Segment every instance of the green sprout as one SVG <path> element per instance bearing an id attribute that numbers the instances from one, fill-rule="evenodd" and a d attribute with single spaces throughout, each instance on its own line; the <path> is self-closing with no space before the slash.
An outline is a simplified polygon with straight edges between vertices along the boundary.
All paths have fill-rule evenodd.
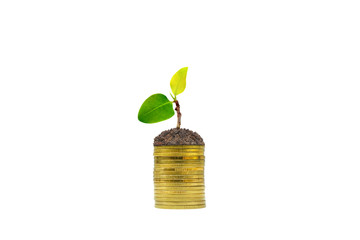
<path id="1" fill-rule="evenodd" d="M 178 95 L 184 91 L 186 86 L 186 79 L 188 67 L 184 67 L 179 70 L 175 73 L 171 79 L 170 84 L 171 90 L 174 95 L 170 94 L 173 100 L 174 101 L 170 101 L 164 94 L 157 93 L 152 95 L 143 102 L 138 113 L 138 120 L 144 123 L 155 123 L 163 121 L 171 118 L 175 113 L 173 108 L 173 104 L 175 104 L 175 110 L 177 113 L 177 128 L 180 128 L 181 122 L 181 118 L 180 107 L 179 103 L 177 99 L 177 95 Z"/>

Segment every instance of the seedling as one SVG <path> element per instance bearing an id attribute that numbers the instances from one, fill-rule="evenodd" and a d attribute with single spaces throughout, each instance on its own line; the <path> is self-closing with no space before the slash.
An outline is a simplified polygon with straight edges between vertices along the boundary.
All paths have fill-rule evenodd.
<path id="1" fill-rule="evenodd" d="M 181 124 L 181 119 L 180 104 L 176 97 L 185 90 L 186 84 L 187 66 L 177 71 L 171 79 L 170 84 L 171 90 L 173 94 L 170 93 L 173 101 L 171 101 L 164 95 L 159 93 L 152 95 L 144 101 L 139 111 L 138 116 L 139 121 L 146 123 L 157 123 L 171 118 L 177 112 L 177 127 L 163 132 L 154 138 L 154 199 L 156 208 L 171 209 L 194 209 L 206 207 L 205 200 L 204 171 L 204 161 L 205 163 L 204 149 L 205 145 L 200 135 L 188 129 L 180 128 Z M 172 105 L 175 104 L 175 112 Z"/>
<path id="2" fill-rule="evenodd" d="M 173 108 L 173 104 L 175 104 L 175 110 L 177 113 L 177 124 L 176 128 L 180 129 L 181 123 L 181 115 L 179 102 L 177 99 L 177 95 L 181 94 L 185 90 L 186 84 L 186 79 L 188 67 L 184 67 L 177 71 L 173 76 L 170 81 L 170 85 L 173 95 L 170 93 L 173 100 L 174 101 L 170 101 L 164 94 L 157 93 L 152 95 L 144 101 L 140 108 L 138 115 L 138 120 L 144 123 L 155 123 L 163 121 L 171 118 L 175 113 Z"/>

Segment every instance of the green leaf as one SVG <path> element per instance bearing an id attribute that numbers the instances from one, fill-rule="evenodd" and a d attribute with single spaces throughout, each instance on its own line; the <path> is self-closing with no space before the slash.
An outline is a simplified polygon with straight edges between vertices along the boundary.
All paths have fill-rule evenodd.
<path id="1" fill-rule="evenodd" d="M 150 97 L 146 99 L 140 108 L 138 115 L 138 120 L 144 123 L 154 123 L 166 120 L 170 118 L 175 114 L 173 108 L 172 102 L 168 100 L 168 99 L 165 95 L 161 94 L 155 94 L 150 96 Z"/>
<path id="2" fill-rule="evenodd" d="M 182 68 L 175 73 L 170 82 L 171 89 L 175 96 L 181 93 L 185 90 L 186 84 L 186 79 L 188 67 L 183 67 L 185 68 Z"/>

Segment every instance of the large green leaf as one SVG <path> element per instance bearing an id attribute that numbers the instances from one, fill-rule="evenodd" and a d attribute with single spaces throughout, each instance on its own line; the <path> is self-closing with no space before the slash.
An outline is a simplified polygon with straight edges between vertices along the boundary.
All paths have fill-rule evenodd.
<path id="1" fill-rule="evenodd" d="M 138 115 L 138 120 L 144 123 L 154 123 L 166 120 L 170 118 L 175 114 L 173 108 L 172 102 L 168 100 L 168 99 L 165 95 L 161 94 L 155 94 L 150 96 L 150 97 L 146 99 L 140 108 Z"/>
<path id="2" fill-rule="evenodd" d="M 186 84 L 186 79 L 188 67 L 183 67 L 185 68 L 182 68 L 175 73 L 170 82 L 171 89 L 175 96 L 181 93 L 185 90 Z"/>

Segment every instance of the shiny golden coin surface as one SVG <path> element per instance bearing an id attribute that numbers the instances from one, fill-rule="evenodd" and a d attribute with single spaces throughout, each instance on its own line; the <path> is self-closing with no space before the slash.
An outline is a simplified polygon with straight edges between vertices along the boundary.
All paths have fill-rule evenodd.
<path id="1" fill-rule="evenodd" d="M 180 153 L 189 152 L 194 153 L 198 152 L 203 153 L 204 151 L 204 146 L 200 147 L 201 146 L 182 145 L 176 145 L 178 146 L 172 145 L 174 146 L 154 146 L 154 153 L 158 153 L 169 152 L 175 153 L 179 152 Z M 156 156 L 158 156 L 157 154 Z"/>
<path id="2" fill-rule="evenodd" d="M 191 201 L 175 202 L 167 202 L 169 201 L 164 202 L 156 201 L 156 203 L 154 204 L 161 205 L 167 205 L 180 206 L 178 205 L 182 206 L 193 205 L 198 205 L 205 204 L 205 201 L 203 200 L 199 201 Z"/>
<path id="3" fill-rule="evenodd" d="M 155 191 L 154 193 L 155 197 L 158 197 L 163 196 L 161 197 L 171 196 L 173 197 L 177 195 L 179 196 L 188 197 L 192 197 L 190 196 L 196 197 L 205 196 L 205 191 L 193 192 L 167 192 L 161 191 L 163 192 Z"/>
<path id="4" fill-rule="evenodd" d="M 156 188 L 154 189 L 155 193 L 168 192 L 172 192 L 187 193 L 191 193 L 204 192 L 204 189 L 194 189 L 186 188 L 182 190 L 174 190 L 166 188 L 160 189 L 156 189 Z"/>
<path id="5" fill-rule="evenodd" d="M 154 160 L 154 163 L 157 164 L 203 164 L 206 162 L 203 160 Z"/>
<path id="6" fill-rule="evenodd" d="M 181 175 L 185 176 L 192 175 L 197 175 L 204 176 L 204 171 L 193 171 L 189 172 L 191 171 L 185 172 L 174 172 L 158 171 L 154 171 L 153 174 L 155 176 L 161 176 L 166 175 L 164 176 L 173 175 Z"/>
<path id="7" fill-rule="evenodd" d="M 187 189 L 192 190 L 188 188 L 191 188 L 189 187 L 168 187 L 168 186 L 164 188 L 165 187 L 159 187 L 161 188 L 154 186 L 154 190 L 189 190 Z M 194 188 L 194 190 L 201 190 L 205 191 L 205 187 L 203 186 L 196 186 L 198 187 Z"/>
<path id="8" fill-rule="evenodd" d="M 205 203 L 205 199 L 198 199 L 200 198 L 196 199 L 192 198 L 193 199 L 173 199 L 165 200 L 169 198 L 163 198 L 161 199 L 155 199 L 155 203 L 159 204 L 159 202 L 170 202 L 174 203 L 181 202 L 196 202 L 201 201 L 197 204 L 201 204 Z M 186 204 L 177 204 L 180 205 L 186 205 Z M 180 200 L 185 200 L 183 201 L 178 201 Z M 167 204 L 162 204 L 165 205 Z M 187 206 L 188 205 L 190 204 L 187 204 Z M 171 205 L 170 203 L 169 205 Z"/>
<path id="9" fill-rule="evenodd" d="M 154 155 L 154 159 L 155 161 L 160 160 L 158 161 L 166 160 L 164 161 L 169 160 L 175 160 L 173 161 L 179 160 L 183 161 L 187 160 L 191 161 L 190 160 L 196 161 L 194 160 L 205 160 L 205 159 L 204 155 L 188 156 L 158 156 Z"/>
<path id="10" fill-rule="evenodd" d="M 203 183 L 181 183 L 183 182 L 179 183 L 168 182 L 162 183 L 156 183 L 155 181 L 154 185 L 155 187 L 158 186 L 179 186 L 183 187 L 192 186 L 204 186 L 206 185 L 202 182 Z"/>
<path id="11" fill-rule="evenodd" d="M 205 200 L 205 194 L 199 195 L 192 195 L 174 194 L 164 194 L 160 195 L 155 195 L 154 198 L 155 201 L 167 201 L 163 199 L 171 199 L 171 201 L 194 201 Z"/>
<path id="12" fill-rule="evenodd" d="M 200 156 L 202 155 L 201 151 L 190 151 L 182 152 L 178 152 L 172 151 L 174 152 L 158 152 L 154 153 L 154 156 L 158 156 L 171 157 L 183 157 L 196 156 Z"/>
<path id="13" fill-rule="evenodd" d="M 202 155 L 190 156 L 158 156 L 154 155 L 154 161 L 204 161 L 205 159 L 206 158 Z"/>
<path id="14" fill-rule="evenodd" d="M 168 170 L 159 170 L 154 169 L 153 172 L 155 174 L 172 175 L 192 175 L 192 174 L 196 175 L 201 174 L 203 175 L 204 173 L 204 169 L 200 170 L 186 170 L 184 171 L 180 170 L 176 171 Z"/>
<path id="15" fill-rule="evenodd" d="M 193 189 L 185 188 L 155 188 L 154 190 L 155 192 L 170 191 L 185 191 L 189 192 L 200 191 L 204 192 L 205 190 L 205 188 L 197 188 Z"/>
<path id="16" fill-rule="evenodd" d="M 167 198 L 175 200 L 179 200 L 179 201 L 183 199 L 188 200 L 195 199 L 193 200 L 198 200 L 204 198 L 205 198 L 205 193 L 201 193 L 203 194 L 155 194 L 154 199 L 162 199 Z"/>
<path id="17" fill-rule="evenodd" d="M 154 156 L 157 157 L 190 157 L 203 156 L 204 154 L 204 146 L 198 146 L 182 145 L 178 145 L 176 146 L 155 146 L 154 149 Z"/>
<path id="18" fill-rule="evenodd" d="M 203 167 L 205 166 L 204 162 L 166 162 L 156 163 L 155 161 L 154 165 L 155 169 L 157 167 L 163 167 L 161 168 L 168 167 L 167 165 L 171 166 L 170 167 L 174 166 L 185 167 L 191 168 L 192 167 Z"/>
<path id="19" fill-rule="evenodd" d="M 161 168 L 178 167 L 186 167 L 190 168 L 195 167 L 202 167 L 205 165 L 202 163 L 196 162 L 198 163 L 163 163 L 155 164 L 155 168 Z"/>
<path id="20" fill-rule="evenodd" d="M 157 201 L 192 201 L 205 200 L 205 197 L 202 196 L 198 197 L 186 197 L 180 196 L 176 196 L 174 197 L 154 197 L 154 200 Z"/>
<path id="21" fill-rule="evenodd" d="M 205 195 L 204 172 L 205 161 L 204 150 L 204 146 L 192 145 L 180 145 L 176 146 L 154 146 L 154 170 L 153 172 L 155 208 L 172 209 L 188 209 L 205 208 Z"/>
<path id="22" fill-rule="evenodd" d="M 155 198 L 157 199 L 153 199 L 157 202 L 167 202 L 165 201 L 172 202 L 180 202 L 197 201 L 205 201 L 205 198 L 183 198 L 179 199 L 171 198 Z"/>
<path id="23" fill-rule="evenodd" d="M 163 194 L 154 193 L 154 197 L 155 199 L 164 198 L 183 199 L 188 199 L 195 198 L 197 199 L 206 197 L 204 191 L 203 193 L 199 193 L 185 194 L 175 194 L 161 193 Z"/>
<path id="24" fill-rule="evenodd" d="M 198 198 L 205 197 L 205 196 L 204 192 L 203 194 L 156 194 L 154 195 L 155 199 L 162 198 Z"/>
<path id="25" fill-rule="evenodd" d="M 200 164 L 198 163 L 204 164 L 205 162 L 205 160 L 203 159 L 164 159 L 158 160 L 160 159 L 154 159 L 154 163 L 157 164 L 168 164 L 172 163 L 170 164 L 177 163 L 183 163 L 188 164 L 186 163 L 191 163 Z"/>
<path id="26" fill-rule="evenodd" d="M 205 188 L 204 186 L 196 187 L 191 186 L 183 187 L 167 187 L 169 186 L 161 187 L 156 187 L 155 185 L 154 189 L 157 190 L 204 190 Z"/>
<path id="27" fill-rule="evenodd" d="M 203 177 L 202 179 L 154 179 L 154 182 L 159 183 L 203 183 L 204 181 Z"/>
<path id="28" fill-rule="evenodd" d="M 167 171 L 172 172 L 183 172 L 200 171 L 204 171 L 204 167 L 189 167 L 185 166 L 183 167 L 154 167 L 154 171 L 157 172 Z"/>
<path id="29" fill-rule="evenodd" d="M 197 209 L 204 208 L 207 206 L 204 204 L 198 205 L 186 206 L 182 206 L 166 205 L 159 205 L 155 204 L 156 209 L 157 208 L 166 209 Z"/>
<path id="30" fill-rule="evenodd" d="M 204 193 L 204 190 L 165 190 L 163 189 L 159 190 L 155 189 L 154 192 L 156 193 L 163 194 L 161 193 L 177 194 L 185 194 L 200 193 Z"/>
<path id="31" fill-rule="evenodd" d="M 205 191 L 205 186 L 179 186 L 181 187 L 177 186 L 169 186 L 171 187 L 167 186 L 163 187 L 164 186 L 154 186 L 154 189 L 184 189 L 182 188 L 186 189 L 192 187 L 197 187 L 197 189 L 204 189 Z"/>
<path id="32" fill-rule="evenodd" d="M 197 171 L 183 171 L 185 172 L 179 171 L 155 171 L 154 169 L 153 174 L 154 175 L 162 175 L 169 176 L 174 175 L 187 176 L 191 175 L 204 176 L 204 172 L 203 170 Z"/>
<path id="33" fill-rule="evenodd" d="M 164 180 L 169 179 L 202 179 L 203 181 L 204 177 L 201 175 L 164 175 L 158 176 L 160 175 L 155 175 L 154 178 L 155 180 L 159 180 L 164 179 Z"/>
<path id="34" fill-rule="evenodd" d="M 205 191 L 205 187 L 154 187 L 154 191 L 158 192 L 167 191 L 185 191 L 189 192 L 192 191 L 190 192 L 199 191 Z"/>
<path id="35" fill-rule="evenodd" d="M 154 196 L 157 197 L 174 197 L 178 196 L 189 197 L 200 197 L 205 196 L 205 192 L 203 191 L 204 192 L 188 193 L 180 193 L 170 192 L 172 193 L 166 192 L 154 192 Z"/>
<path id="36" fill-rule="evenodd" d="M 204 175 L 204 169 L 199 169 L 195 168 L 191 170 L 183 168 L 186 169 L 183 171 L 182 169 L 170 170 L 168 169 L 170 168 L 154 168 L 153 171 L 154 174 L 171 175 Z"/>
<path id="37" fill-rule="evenodd" d="M 159 157 L 172 157 L 170 158 L 177 157 L 195 157 L 202 156 L 201 152 L 191 152 L 187 151 L 182 154 L 181 152 L 170 152 L 154 153 L 154 156 Z"/>
<path id="38" fill-rule="evenodd" d="M 187 199 L 177 199 L 175 202 L 175 199 L 171 199 L 171 201 L 168 201 L 173 205 L 192 205 L 203 204 L 205 203 L 205 199 L 199 199 L 189 198 Z M 155 199 L 156 203 L 159 204 L 163 204 L 163 202 L 167 202 L 164 198 L 162 199 Z M 195 204 L 189 204 L 189 202 L 198 202 Z M 184 203 L 186 204 L 181 204 Z M 164 205 L 166 205 L 165 203 Z"/>

